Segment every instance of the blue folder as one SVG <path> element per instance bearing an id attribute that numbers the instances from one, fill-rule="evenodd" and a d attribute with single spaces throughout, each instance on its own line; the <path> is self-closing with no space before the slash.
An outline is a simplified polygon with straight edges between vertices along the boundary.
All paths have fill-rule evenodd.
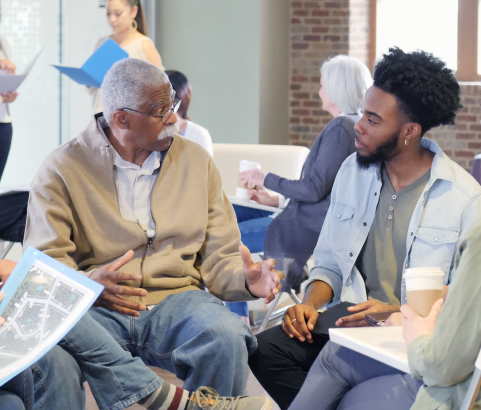
<path id="1" fill-rule="evenodd" d="M 100 87 L 107 72 L 116 62 L 129 57 L 127 52 L 120 47 L 114 40 L 108 39 L 102 46 L 97 49 L 87 61 L 83 64 L 81 68 L 71 67 L 60 65 L 52 65 L 61 72 L 80 84 L 96 88 L 100 88 Z"/>

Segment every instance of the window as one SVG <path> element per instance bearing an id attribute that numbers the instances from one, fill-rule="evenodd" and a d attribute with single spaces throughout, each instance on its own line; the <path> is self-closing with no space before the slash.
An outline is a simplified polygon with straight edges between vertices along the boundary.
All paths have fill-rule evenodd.
<path id="1" fill-rule="evenodd" d="M 481 19 L 478 14 L 480 0 L 409 0 L 371 0 L 371 29 L 370 61 L 372 66 L 377 59 L 392 46 L 398 46 L 406 51 L 413 51 L 419 49 L 430 52 L 439 57 L 452 69 L 456 71 L 457 78 L 461 81 L 472 81 L 481 79 L 481 52 L 478 53 L 478 46 L 481 42 L 478 38 L 478 23 Z"/>

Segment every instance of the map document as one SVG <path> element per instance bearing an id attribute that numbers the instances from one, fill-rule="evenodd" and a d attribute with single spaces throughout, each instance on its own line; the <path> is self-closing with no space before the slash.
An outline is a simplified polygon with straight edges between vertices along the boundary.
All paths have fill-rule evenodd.
<path id="1" fill-rule="evenodd" d="M 6 319 L 5 325 L 0 326 L 0 386 L 37 361 L 60 341 L 85 313 L 95 301 L 104 287 L 33 248 L 29 248 L 26 252 L 2 289 L 5 293 L 3 300 L 0 304 L 0 315 Z"/>

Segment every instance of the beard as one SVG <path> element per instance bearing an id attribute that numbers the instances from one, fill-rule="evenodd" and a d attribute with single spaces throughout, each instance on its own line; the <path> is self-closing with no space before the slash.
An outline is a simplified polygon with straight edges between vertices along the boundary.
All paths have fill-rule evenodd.
<path id="1" fill-rule="evenodd" d="M 168 138 L 179 132 L 179 126 L 177 123 L 173 123 L 175 124 L 166 125 L 158 135 L 158 141 L 162 140 L 163 139 Z"/>
<path id="2" fill-rule="evenodd" d="M 367 155 L 361 155 L 358 149 L 356 156 L 357 164 L 359 168 L 365 170 L 373 166 L 378 166 L 394 157 L 396 153 L 399 139 L 399 135 L 400 131 L 394 134 L 386 141 L 379 146 L 376 151 Z"/>

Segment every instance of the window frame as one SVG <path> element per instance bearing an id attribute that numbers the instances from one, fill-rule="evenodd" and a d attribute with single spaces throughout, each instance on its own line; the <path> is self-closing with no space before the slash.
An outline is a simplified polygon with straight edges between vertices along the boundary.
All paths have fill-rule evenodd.
<path id="1" fill-rule="evenodd" d="M 478 72 L 478 29 L 479 25 L 478 18 L 478 8 L 479 0 L 458 0 L 458 49 L 457 53 L 458 59 L 458 64 L 456 72 L 456 78 L 460 81 L 477 81 L 481 80 L 481 76 Z M 373 71 L 376 59 L 377 16 L 377 12 L 378 0 L 370 0 L 370 10 L 369 17 L 370 21 L 369 42 L 369 68 Z"/>

